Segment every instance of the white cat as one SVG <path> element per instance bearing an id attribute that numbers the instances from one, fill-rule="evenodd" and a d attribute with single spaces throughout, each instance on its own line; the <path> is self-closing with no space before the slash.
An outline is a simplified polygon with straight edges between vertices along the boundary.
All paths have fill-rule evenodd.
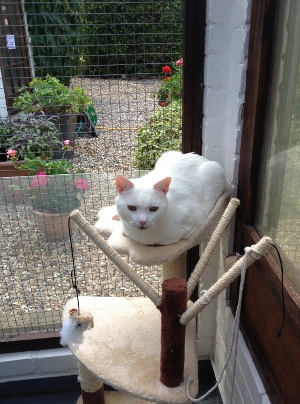
<path id="1" fill-rule="evenodd" d="M 172 244 L 183 238 L 187 239 L 191 236 L 199 225 L 203 223 L 215 205 L 217 200 L 224 191 L 226 182 L 224 170 L 217 162 L 210 161 L 194 153 L 183 154 L 175 151 L 170 151 L 163 154 L 158 160 L 153 171 L 140 178 L 130 180 L 121 175 L 116 175 L 116 186 L 118 194 L 116 201 L 117 210 L 123 226 L 123 231 L 125 235 L 142 244 L 149 245 L 163 245 Z"/>

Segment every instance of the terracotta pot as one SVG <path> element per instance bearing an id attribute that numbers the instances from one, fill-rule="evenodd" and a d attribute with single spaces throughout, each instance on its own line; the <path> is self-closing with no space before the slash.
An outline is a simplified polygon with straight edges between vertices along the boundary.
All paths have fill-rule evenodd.
<path id="1" fill-rule="evenodd" d="M 169 104 L 169 102 L 165 101 L 160 101 L 159 100 L 158 105 L 162 107 L 167 107 Z"/>
<path id="2" fill-rule="evenodd" d="M 21 165 L 25 162 L 21 161 L 6 161 L 4 162 L 0 162 L 0 177 L 13 177 L 26 176 L 34 174 L 31 170 L 20 170 L 14 167 L 17 165 Z"/>
<path id="3" fill-rule="evenodd" d="M 39 229 L 45 236 L 48 240 L 57 241 L 61 241 L 69 238 L 69 224 L 68 226 L 70 212 L 59 214 L 54 214 L 41 212 L 34 210 L 35 219 Z M 70 224 L 71 230 L 74 226 L 74 223 L 70 220 Z"/>

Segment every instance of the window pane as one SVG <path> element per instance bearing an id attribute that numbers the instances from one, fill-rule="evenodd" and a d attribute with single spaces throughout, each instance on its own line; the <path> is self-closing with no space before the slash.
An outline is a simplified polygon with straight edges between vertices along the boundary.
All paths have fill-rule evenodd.
<path id="1" fill-rule="evenodd" d="M 274 69 L 264 143 L 262 155 L 258 205 L 256 223 L 256 227 L 261 236 L 269 234 L 280 247 L 284 261 L 284 270 L 296 289 L 300 294 L 300 250 L 299 246 L 300 234 L 300 66 L 299 62 L 300 46 L 300 6 L 297 0 L 281 3 L 281 9 L 276 44 Z"/>

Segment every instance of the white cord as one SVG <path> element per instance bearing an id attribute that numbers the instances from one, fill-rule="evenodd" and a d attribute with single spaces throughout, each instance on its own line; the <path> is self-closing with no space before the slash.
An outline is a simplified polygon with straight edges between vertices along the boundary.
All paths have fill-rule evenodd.
<path id="1" fill-rule="evenodd" d="M 203 400 L 213 391 L 218 387 L 221 381 L 232 354 L 234 351 L 233 364 L 233 371 L 231 383 L 231 391 L 230 400 L 229 404 L 232 404 L 235 377 L 237 352 L 239 329 L 240 315 L 241 311 L 242 297 L 245 280 L 245 276 L 247 267 L 248 256 L 252 253 L 256 259 L 258 255 L 262 254 L 256 250 L 252 247 L 246 247 L 244 251 L 245 251 L 243 266 L 241 272 L 241 277 L 239 291 L 238 302 L 235 315 L 232 333 L 229 350 L 225 363 L 223 367 L 215 385 L 203 395 L 199 398 L 194 399 L 190 396 L 189 389 L 192 380 L 188 380 L 187 387 L 187 396 L 192 402 L 197 403 Z"/>

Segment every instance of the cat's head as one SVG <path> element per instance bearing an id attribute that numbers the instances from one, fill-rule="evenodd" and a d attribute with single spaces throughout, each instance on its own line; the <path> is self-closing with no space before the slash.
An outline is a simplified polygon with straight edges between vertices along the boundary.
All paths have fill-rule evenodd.
<path id="1" fill-rule="evenodd" d="M 145 179 L 130 180 L 121 175 L 116 175 L 116 187 L 118 194 L 116 202 L 118 213 L 122 221 L 128 226 L 129 225 L 139 230 L 144 231 L 155 225 L 162 217 L 168 205 L 167 195 L 171 181 L 171 177 L 167 177 L 157 182 L 152 187 L 147 184 Z"/>

